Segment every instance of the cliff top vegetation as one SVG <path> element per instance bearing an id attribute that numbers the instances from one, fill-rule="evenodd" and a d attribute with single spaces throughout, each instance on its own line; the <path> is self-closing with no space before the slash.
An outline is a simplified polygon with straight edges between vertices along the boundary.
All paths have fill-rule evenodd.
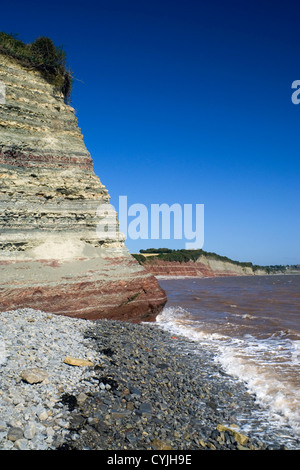
<path id="1" fill-rule="evenodd" d="M 70 99 L 72 87 L 72 72 L 67 68 L 66 55 L 62 47 L 56 47 L 51 39 L 47 37 L 39 37 L 34 42 L 27 44 L 18 39 L 17 35 L 0 32 L 0 52 L 15 59 L 24 66 L 39 70 L 47 80 L 59 89 L 63 94 L 66 103 L 70 104 Z"/>

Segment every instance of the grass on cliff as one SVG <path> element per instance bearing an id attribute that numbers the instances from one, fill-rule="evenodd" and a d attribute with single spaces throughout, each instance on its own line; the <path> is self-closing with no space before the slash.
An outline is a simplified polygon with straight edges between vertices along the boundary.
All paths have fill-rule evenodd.
<path id="1" fill-rule="evenodd" d="M 63 93 L 66 103 L 69 103 L 72 89 L 72 72 L 67 68 L 66 61 L 66 55 L 62 47 L 56 47 L 50 38 L 44 37 L 37 38 L 34 42 L 27 44 L 18 39 L 16 35 L 0 32 L 0 52 L 15 59 L 24 66 L 39 70 L 47 80 L 55 86 Z"/>
<path id="2" fill-rule="evenodd" d="M 219 255 L 215 253 L 211 252 L 207 252 L 201 249 L 191 250 L 179 249 L 181 250 L 161 249 L 153 249 L 152 248 L 145 250 L 140 250 L 141 255 L 144 253 L 153 254 L 157 253 L 156 259 L 161 259 L 167 261 L 176 261 L 180 262 L 197 261 L 201 255 L 207 258 L 224 262 L 228 262 L 244 267 L 253 267 L 253 264 L 250 262 L 241 262 L 232 260 L 227 257 Z M 153 261 L 153 257 L 144 257 L 151 262 L 151 258 Z"/>

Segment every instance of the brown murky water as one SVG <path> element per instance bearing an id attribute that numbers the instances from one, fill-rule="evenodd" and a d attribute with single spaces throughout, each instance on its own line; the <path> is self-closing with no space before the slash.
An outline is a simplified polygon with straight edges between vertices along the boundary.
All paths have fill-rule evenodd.
<path id="1" fill-rule="evenodd" d="M 300 275 L 259 276 L 220 278 L 160 279 L 160 284 L 167 291 L 168 303 L 157 321 L 164 327 L 193 339 L 205 347 L 214 348 L 217 359 L 223 366 L 227 372 L 245 381 L 250 391 L 256 393 L 258 399 L 270 412 L 270 418 L 292 426 L 296 436 L 300 435 Z"/>

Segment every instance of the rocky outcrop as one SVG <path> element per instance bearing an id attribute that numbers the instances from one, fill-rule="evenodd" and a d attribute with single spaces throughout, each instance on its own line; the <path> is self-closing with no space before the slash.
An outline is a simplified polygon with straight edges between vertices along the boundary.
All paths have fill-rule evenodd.
<path id="1" fill-rule="evenodd" d="M 62 94 L 36 70 L 25 67 L 12 58 L 0 54 L 0 82 L 5 83 L 6 101 L 0 108 L 0 311 L 25 307 L 30 307 L 48 312 L 89 319 L 106 318 L 134 321 L 153 321 L 166 302 L 165 294 L 154 277 L 135 261 L 125 246 L 122 234 L 117 230 L 115 237 L 99 236 L 97 229 L 104 216 L 99 207 L 106 206 L 113 221 L 118 219 L 110 204 L 108 191 L 94 172 L 92 159 L 85 146 L 73 108 L 65 104 Z"/>
<path id="2" fill-rule="evenodd" d="M 156 276 L 161 276 L 168 277 L 172 276 L 187 277 L 217 277 L 234 276 L 255 275 L 268 274 L 262 269 L 253 271 L 253 268 L 239 265 L 228 261 L 223 261 L 209 258 L 205 256 L 201 256 L 195 261 L 190 260 L 185 262 L 173 261 L 166 261 L 152 256 L 147 258 L 146 262 L 142 264 L 149 272 Z"/>

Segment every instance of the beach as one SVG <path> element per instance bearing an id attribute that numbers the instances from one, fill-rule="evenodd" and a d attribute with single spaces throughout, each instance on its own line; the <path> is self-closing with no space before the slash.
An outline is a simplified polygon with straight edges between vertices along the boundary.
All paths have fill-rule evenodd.
<path id="1" fill-rule="evenodd" d="M 216 361 L 212 352 L 195 346 L 195 342 L 183 336 L 173 334 L 156 323 L 135 324 L 109 320 L 89 321 L 54 315 L 28 309 L 1 313 L 0 318 L 0 361 L 1 383 L 0 406 L 1 410 L 0 427 L 0 450 L 150 450 L 154 451 L 187 450 L 286 450 L 299 448 L 299 442 L 288 439 L 267 424 L 261 407 L 242 381 L 226 373 Z M 245 435 L 243 428 L 243 423 L 253 423 Z M 33 378 L 28 378 L 29 371 L 33 372 Z"/>

